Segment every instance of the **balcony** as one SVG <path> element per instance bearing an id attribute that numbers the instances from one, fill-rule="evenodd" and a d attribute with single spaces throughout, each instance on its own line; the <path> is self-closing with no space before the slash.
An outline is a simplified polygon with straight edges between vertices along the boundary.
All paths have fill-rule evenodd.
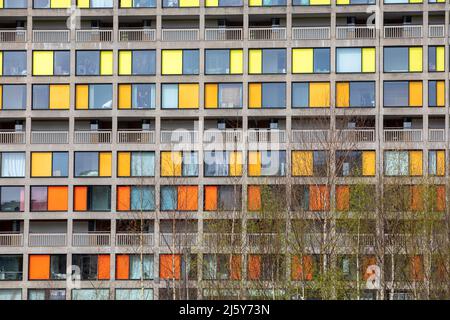
<path id="1" fill-rule="evenodd" d="M 116 245 L 119 246 L 138 247 L 141 245 L 141 241 L 143 246 L 154 246 L 154 235 L 145 233 L 141 234 L 129 233 L 123 233 L 121 234 L 116 234 Z"/>
<path id="2" fill-rule="evenodd" d="M 428 36 L 431 38 L 441 38 L 445 36 L 445 26 L 443 25 L 429 25 L 428 28 Z"/>
<path id="3" fill-rule="evenodd" d="M 0 233 L 0 247 L 19 247 L 23 246 L 23 234 L 19 233 Z"/>
<path id="4" fill-rule="evenodd" d="M 164 233 L 160 234 L 160 246 L 174 247 L 189 247 L 196 246 L 197 244 L 197 233 Z"/>
<path id="5" fill-rule="evenodd" d="M 286 141 L 286 135 L 285 130 L 262 129 L 249 129 L 248 132 L 248 142 L 251 143 L 285 143 Z"/>
<path id="6" fill-rule="evenodd" d="M 25 144 L 25 132 L 7 131 L 1 131 L 0 134 L 0 144 Z"/>
<path id="7" fill-rule="evenodd" d="M 292 30 L 292 40 L 325 40 L 330 39 L 330 27 L 293 27 Z"/>
<path id="8" fill-rule="evenodd" d="M 316 143 L 325 142 L 329 141 L 329 137 L 330 133 L 329 130 L 292 130 L 292 138 L 291 136 L 292 143 Z"/>
<path id="9" fill-rule="evenodd" d="M 66 43 L 70 42 L 70 30 L 33 30 L 33 42 L 36 43 Z"/>
<path id="10" fill-rule="evenodd" d="M 27 31 L 25 30 L 17 30 L 15 29 L 11 30 L 7 30 L 3 29 L 1 30 L 0 31 L 0 43 L 25 43 L 27 40 Z"/>
<path id="11" fill-rule="evenodd" d="M 337 234 L 338 239 L 337 244 L 338 246 L 342 247 L 351 248 L 355 248 L 355 246 L 364 247 L 374 247 L 375 245 L 375 236 L 372 234 Z"/>
<path id="12" fill-rule="evenodd" d="M 156 39 L 156 30 L 154 29 L 120 29 L 119 32 L 119 41 L 122 42 L 140 42 L 155 41 Z"/>
<path id="13" fill-rule="evenodd" d="M 65 144 L 69 143 L 69 132 L 67 131 L 32 131 L 31 134 L 31 143 L 34 144 Z"/>
<path id="14" fill-rule="evenodd" d="M 374 26 L 341 26 L 336 28 L 336 39 L 372 39 L 376 38 L 376 30 Z"/>
<path id="15" fill-rule="evenodd" d="M 445 129 L 429 129 L 428 134 L 428 140 L 431 142 L 444 142 L 445 140 Z"/>
<path id="16" fill-rule="evenodd" d="M 203 236 L 203 244 L 205 248 L 220 249 L 225 247 L 240 246 L 241 246 L 241 234 L 237 233 L 204 233 Z"/>
<path id="17" fill-rule="evenodd" d="M 387 142 L 421 142 L 422 140 L 422 130 L 420 129 L 384 129 L 384 141 Z"/>
<path id="18" fill-rule="evenodd" d="M 199 29 L 162 29 L 162 40 L 165 41 L 195 41 L 199 40 Z"/>
<path id="19" fill-rule="evenodd" d="M 91 247 L 110 246 L 110 234 L 108 233 L 77 233 L 72 235 L 72 246 L 79 247 Z"/>
<path id="20" fill-rule="evenodd" d="M 243 132 L 244 131 L 238 129 L 234 130 L 226 129 L 228 130 L 207 129 L 209 130 L 205 130 L 203 138 L 204 143 L 209 144 L 235 143 L 242 143 L 243 139 L 242 140 Z"/>
<path id="21" fill-rule="evenodd" d="M 254 248 L 263 247 L 263 249 L 269 249 L 273 247 L 276 242 L 277 238 L 279 239 L 283 236 L 282 234 L 266 233 L 251 233 L 247 234 L 247 245 Z"/>
<path id="22" fill-rule="evenodd" d="M 209 29 L 205 29 L 205 40 L 208 41 L 240 41 L 244 38 L 242 37 L 243 29 L 241 28 L 207 28 Z"/>
<path id="23" fill-rule="evenodd" d="M 117 132 L 117 143 L 124 144 L 154 144 L 155 142 L 155 133 L 154 131 L 132 130 L 121 130 Z"/>
<path id="24" fill-rule="evenodd" d="M 91 131 L 85 130 L 87 131 L 75 131 L 74 134 L 74 143 L 79 144 L 110 144 L 111 142 L 111 131 L 106 130 L 102 131 Z"/>
<path id="25" fill-rule="evenodd" d="M 282 27 L 270 27 L 266 28 L 249 28 L 249 40 L 286 40 L 286 28 Z"/>
<path id="26" fill-rule="evenodd" d="M 384 38 L 389 39 L 410 38 L 421 38 L 422 36 L 422 25 L 404 25 L 402 26 L 385 26 L 384 29 Z"/>
<path id="27" fill-rule="evenodd" d="M 169 131 L 161 131 L 161 143 L 170 144 L 175 144 L 179 143 L 186 144 L 190 144 L 197 143 L 199 140 L 199 132 L 197 131 L 178 130 L 171 130 Z"/>
<path id="28" fill-rule="evenodd" d="M 41 233 L 30 233 L 29 236 L 28 241 L 28 245 L 31 247 L 57 247 L 66 246 L 67 244 L 67 235 L 64 233 L 49 233 L 45 234 Z"/>
<path id="29" fill-rule="evenodd" d="M 103 30 L 97 29 L 95 30 L 76 30 L 76 42 L 81 42 L 79 43 L 88 42 L 96 42 L 94 43 L 103 42 L 111 42 L 114 40 L 112 39 L 113 31 L 111 30 Z"/>
<path id="30" fill-rule="evenodd" d="M 353 142 L 357 143 L 364 142 L 375 142 L 375 129 L 346 129 L 342 130 L 338 130 L 337 133 L 338 140 L 341 142 L 347 142 L 351 143 Z"/>

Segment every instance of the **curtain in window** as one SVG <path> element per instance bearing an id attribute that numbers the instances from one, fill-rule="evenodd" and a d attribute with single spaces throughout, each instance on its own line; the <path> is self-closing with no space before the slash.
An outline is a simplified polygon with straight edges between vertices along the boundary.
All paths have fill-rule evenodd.
<path id="1" fill-rule="evenodd" d="M 72 292 L 72 299 L 75 300 L 109 300 L 109 289 L 73 289 Z"/>
<path id="2" fill-rule="evenodd" d="M 131 210 L 142 210 L 147 211 L 155 209 L 155 203 L 154 198 L 155 196 L 154 191 L 154 187 L 150 186 L 140 186 L 138 187 L 132 187 L 131 192 Z"/>
<path id="3" fill-rule="evenodd" d="M 0 289 L 0 300 L 21 300 L 21 289 Z"/>
<path id="4" fill-rule="evenodd" d="M 143 268 L 143 273 L 142 275 L 144 279 L 152 279 L 153 277 L 153 257 L 148 255 L 143 255 L 142 258 L 142 262 L 141 260 L 141 256 L 139 255 L 130 255 L 130 273 L 129 278 L 132 280 L 137 280 L 141 278 L 141 264 Z"/>
<path id="5" fill-rule="evenodd" d="M 177 208 L 177 189 L 176 187 L 168 186 L 162 186 L 161 189 L 161 210 L 166 211 L 172 210 L 176 210 Z"/>
<path id="6" fill-rule="evenodd" d="M 154 169 L 155 165 L 154 162 L 155 154 L 152 152 L 134 152 L 132 155 L 131 171 L 131 175 L 136 177 L 145 176 L 154 176 Z"/>
<path id="7" fill-rule="evenodd" d="M 241 108 L 242 106 L 242 85 L 240 84 L 219 84 L 219 104 L 220 108 Z"/>
<path id="8" fill-rule="evenodd" d="M 434 175 L 436 175 L 437 171 L 437 165 L 436 167 L 437 162 L 436 151 L 429 151 L 428 163 L 429 165 L 429 174 Z"/>
<path id="9" fill-rule="evenodd" d="M 162 108 L 165 109 L 177 109 L 178 107 L 178 85 L 176 84 L 164 84 L 162 87 Z"/>
<path id="10" fill-rule="evenodd" d="M 25 177 L 25 153 L 16 153 L 12 152 L 10 153 L 1 153 L 2 163 L 1 167 L 2 171 L 2 177 Z"/>
<path id="11" fill-rule="evenodd" d="M 361 48 L 337 48 L 337 72 L 361 72 Z"/>
<path id="12" fill-rule="evenodd" d="M 408 152 L 388 151 L 385 154 L 385 174 L 389 176 L 406 175 L 408 175 Z"/>
<path id="13" fill-rule="evenodd" d="M 185 176 L 198 176 L 198 156 L 197 152 L 183 152 L 183 162 L 182 175 Z"/>

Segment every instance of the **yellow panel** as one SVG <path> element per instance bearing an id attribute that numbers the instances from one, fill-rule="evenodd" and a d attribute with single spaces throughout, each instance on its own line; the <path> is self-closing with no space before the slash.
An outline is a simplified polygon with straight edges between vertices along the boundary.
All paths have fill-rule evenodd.
<path id="1" fill-rule="evenodd" d="M 89 86 L 87 85 L 77 85 L 76 88 L 76 109 L 88 109 L 89 103 Z"/>
<path id="2" fill-rule="evenodd" d="M 310 91 L 309 93 L 310 107 L 314 108 L 315 107 L 329 107 L 330 105 L 330 83 L 310 83 Z"/>
<path id="3" fill-rule="evenodd" d="M 119 75 L 131 75 L 132 71 L 132 52 L 130 51 L 119 51 Z"/>
<path id="4" fill-rule="evenodd" d="M 131 152 L 118 152 L 118 176 L 121 177 L 129 177 L 131 174 Z"/>
<path id="5" fill-rule="evenodd" d="M 445 105 L 445 81 L 437 81 L 436 84 L 436 98 L 437 106 L 442 107 L 446 106 Z"/>
<path id="6" fill-rule="evenodd" d="M 70 85 L 66 85 L 66 84 L 61 85 L 51 84 L 49 90 L 50 97 L 49 102 L 49 108 L 52 109 L 69 109 L 70 107 Z"/>
<path id="7" fill-rule="evenodd" d="M 250 83 L 249 86 L 249 108 L 261 108 L 262 106 L 262 87 L 261 83 Z"/>
<path id="8" fill-rule="evenodd" d="M 179 103 L 179 108 L 182 109 L 194 109 L 192 108 L 198 109 L 199 105 L 199 85 L 197 84 L 179 84 L 179 89 L 178 91 L 179 95 L 178 99 Z"/>
<path id="9" fill-rule="evenodd" d="M 337 5 L 348 5 L 350 4 L 350 0 L 338 0 L 336 1 Z"/>
<path id="10" fill-rule="evenodd" d="M 71 4 L 71 0 L 51 0 L 51 8 L 70 8 Z"/>
<path id="11" fill-rule="evenodd" d="M 3 66 L 3 54 L 0 50 L 0 76 L 4 75 L 3 74 L 2 72 Z"/>
<path id="12" fill-rule="evenodd" d="M 331 4 L 331 0 L 310 0 L 310 5 L 329 5 Z"/>
<path id="13" fill-rule="evenodd" d="M 101 51 L 101 75 L 112 75 L 113 73 L 113 51 Z"/>
<path id="14" fill-rule="evenodd" d="M 179 0 L 179 7 L 199 7 L 199 0 Z"/>
<path id="15" fill-rule="evenodd" d="M 409 3 L 423 3 L 423 0 L 409 0 Z"/>
<path id="16" fill-rule="evenodd" d="M 79 8 L 88 8 L 90 7 L 89 2 L 90 4 L 90 0 L 77 0 L 77 4 Z"/>
<path id="17" fill-rule="evenodd" d="M 444 151 L 441 150 L 436 152 L 436 174 L 439 176 L 444 176 L 445 174 L 445 151 Z"/>
<path id="18" fill-rule="evenodd" d="M 164 151 L 162 152 L 161 153 L 161 176 L 166 177 L 177 176 L 181 176 L 182 172 L 182 152 L 174 152 Z"/>
<path id="19" fill-rule="evenodd" d="M 230 50 L 230 74 L 242 74 L 243 72 L 243 50 L 241 49 L 232 49 L 234 50 Z"/>
<path id="20" fill-rule="evenodd" d="M 350 106 L 350 84 L 347 82 L 341 82 L 336 84 L 336 107 L 341 108 Z"/>
<path id="21" fill-rule="evenodd" d="M 249 6 L 262 6 L 262 0 L 249 0 Z"/>
<path id="22" fill-rule="evenodd" d="M 409 50 L 409 71 L 412 72 L 422 72 L 422 65 L 423 61 L 422 52 L 422 47 L 410 47 Z"/>
<path id="23" fill-rule="evenodd" d="M 410 107 L 421 107 L 423 102 L 422 82 L 420 81 L 410 81 L 409 84 L 409 99 Z"/>
<path id="24" fill-rule="evenodd" d="M 53 65 L 54 67 L 53 58 L 53 51 L 34 51 L 33 54 L 33 75 L 39 76 L 46 75 L 53 75 Z"/>
<path id="25" fill-rule="evenodd" d="M 31 176 L 34 177 L 51 177 L 52 175 L 52 153 L 50 152 L 32 152 L 31 155 Z"/>
<path id="26" fill-rule="evenodd" d="M 183 53 L 182 50 L 163 50 L 162 53 L 162 74 L 165 75 L 171 75 L 182 74 L 182 57 Z"/>
<path id="27" fill-rule="evenodd" d="M 249 74 L 261 74 L 262 72 L 262 50 L 260 49 L 249 49 Z"/>
<path id="28" fill-rule="evenodd" d="M 3 8 L 4 6 L 3 0 L 0 0 L 0 8 Z"/>
<path id="29" fill-rule="evenodd" d="M 410 176 L 421 176 L 422 174 L 423 167 L 422 158 L 422 151 L 410 151 L 409 154 Z"/>
<path id="30" fill-rule="evenodd" d="M 208 7 L 218 7 L 219 1 L 217 0 L 206 0 L 205 2 L 205 6 Z"/>
<path id="31" fill-rule="evenodd" d="M 218 108 L 218 84 L 212 83 L 208 83 L 210 84 L 205 84 L 205 108 Z"/>
<path id="32" fill-rule="evenodd" d="M 119 84 L 119 90 L 118 88 L 119 94 L 119 101 L 118 105 L 119 109 L 131 109 L 131 103 L 132 85 L 130 84 Z"/>
<path id="33" fill-rule="evenodd" d="M 121 0 L 120 3 L 120 7 L 123 8 L 131 8 L 132 6 L 132 0 Z"/>
<path id="34" fill-rule="evenodd" d="M 249 153 L 248 168 L 249 172 L 249 176 L 260 176 L 261 174 L 261 153 L 257 151 L 250 151 Z"/>
<path id="35" fill-rule="evenodd" d="M 229 172 L 230 172 L 229 176 L 242 176 L 242 167 L 243 161 L 242 156 L 242 152 L 235 151 L 231 151 L 233 152 L 230 152 L 229 160 L 230 168 Z"/>
<path id="36" fill-rule="evenodd" d="M 314 52 L 312 48 L 303 48 L 301 49 L 293 49 L 292 54 L 292 63 L 293 61 L 292 72 L 295 73 L 313 73 L 314 70 L 313 65 L 313 60 Z"/>
<path id="37" fill-rule="evenodd" d="M 365 73 L 374 73 L 376 70 L 376 53 L 375 48 L 362 48 L 362 72 Z"/>
<path id="38" fill-rule="evenodd" d="M 112 156 L 111 152 L 100 152 L 99 159 L 100 167 L 99 172 L 99 176 L 106 177 L 110 177 L 112 172 L 111 168 L 112 164 Z"/>
<path id="39" fill-rule="evenodd" d="M 436 48 L 436 71 L 444 71 L 445 69 L 445 48 L 444 46 L 440 46 Z"/>
<path id="40" fill-rule="evenodd" d="M 0 111 L 2 108 L 2 103 L 3 103 L 2 99 L 3 95 L 2 88 L 3 88 L 1 84 L 0 86 Z"/>
<path id="41" fill-rule="evenodd" d="M 292 175 L 295 176 L 313 176 L 313 152 L 311 151 L 293 151 L 292 154 Z"/>
<path id="42" fill-rule="evenodd" d="M 365 176 L 375 176 L 376 160 L 376 155 L 375 151 L 363 151 L 362 156 L 362 175 Z"/>

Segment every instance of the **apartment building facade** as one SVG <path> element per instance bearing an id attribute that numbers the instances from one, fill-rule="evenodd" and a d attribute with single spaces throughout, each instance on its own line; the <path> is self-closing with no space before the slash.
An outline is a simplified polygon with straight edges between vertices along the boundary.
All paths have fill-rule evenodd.
<path id="1" fill-rule="evenodd" d="M 406 211 L 414 211 L 424 179 L 432 179 L 437 210 L 445 227 L 448 167 L 449 3 L 437 0 L 157 0 L 0 0 L 0 299 L 207 299 L 215 297 L 208 281 L 220 279 L 242 284 L 264 279 L 267 251 L 252 247 L 263 240 L 271 244 L 270 234 L 248 228 L 252 221 L 259 221 L 266 186 L 279 186 L 291 205 L 289 211 L 301 210 L 311 215 L 349 210 L 352 185 L 367 184 L 375 195 L 392 181 L 404 185 L 392 194 L 409 193 L 412 201 Z M 296 286 L 301 282 L 313 282 L 312 265 L 322 263 L 321 251 L 298 258 L 284 254 L 278 271 Z M 378 243 L 373 235 L 367 235 L 362 262 L 354 265 L 354 254 L 349 247 L 332 262 L 353 277 L 369 265 L 378 265 L 373 249 Z M 436 268 L 421 252 L 399 257 L 418 282 L 425 266 Z M 231 262 L 213 250 L 219 238 L 233 243 L 234 236 L 247 245 L 244 252 L 232 250 Z M 376 214 L 365 223 L 385 240 L 398 233 L 380 225 Z M 320 217 L 305 234 L 321 234 L 328 218 Z M 386 298 L 409 298 L 410 289 L 386 290 Z M 363 290 L 362 298 L 377 298 L 376 290 Z M 354 239 L 347 231 L 341 231 L 343 239 Z M 217 221 L 224 225 L 220 232 L 214 229 Z M 226 297 L 234 297 L 233 288 L 228 288 Z"/>

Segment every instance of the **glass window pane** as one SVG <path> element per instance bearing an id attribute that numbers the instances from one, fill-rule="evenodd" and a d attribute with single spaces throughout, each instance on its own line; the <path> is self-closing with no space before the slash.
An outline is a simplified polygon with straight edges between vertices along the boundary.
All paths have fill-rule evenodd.
<path id="1" fill-rule="evenodd" d="M 68 51 L 55 51 L 54 54 L 54 75 L 69 75 L 70 73 L 70 52 Z"/>
<path id="2" fill-rule="evenodd" d="M 187 75 L 190 74 L 199 74 L 199 50 L 183 50 L 183 74 Z"/>
<path id="3" fill-rule="evenodd" d="M 178 85 L 176 84 L 163 84 L 162 87 L 162 108 L 165 109 L 177 109 L 178 107 Z"/>
<path id="4" fill-rule="evenodd" d="M 47 211 L 47 187 L 33 187 L 35 186 L 31 187 L 31 211 Z"/>
<path id="5" fill-rule="evenodd" d="M 177 208 L 177 188 L 172 186 L 161 186 L 161 210 L 164 211 L 176 210 Z"/>
<path id="6" fill-rule="evenodd" d="M 5 110 L 26 110 L 26 85 L 3 85 L 3 103 L 2 108 Z"/>
<path id="7" fill-rule="evenodd" d="M 183 164 L 182 171 L 182 175 L 185 176 L 190 176 L 194 177 L 198 176 L 198 161 L 197 152 L 183 152 L 183 156 L 182 163 Z"/>
<path id="8" fill-rule="evenodd" d="M 375 107 L 375 82 L 350 82 L 350 106 L 355 107 Z"/>
<path id="9" fill-rule="evenodd" d="M 293 83 L 292 86 L 292 106 L 295 108 L 301 107 L 300 108 L 306 107 L 305 108 L 309 107 L 309 83 Z"/>
<path id="10" fill-rule="evenodd" d="M 27 68 L 26 53 L 25 51 L 3 51 L 3 76 L 26 76 L 27 72 Z"/>
<path id="11" fill-rule="evenodd" d="M 133 7 L 138 8 L 142 8 L 146 7 L 147 8 L 156 7 L 156 0 L 133 0 Z"/>
<path id="12" fill-rule="evenodd" d="M 314 49 L 314 72 L 317 73 L 329 73 L 330 71 L 330 49 L 328 48 L 318 48 Z"/>
<path id="13" fill-rule="evenodd" d="M 153 289 L 144 289 L 144 292 L 140 289 L 116 289 L 116 293 L 115 298 L 117 300 L 134 300 L 132 301 L 139 300 L 153 300 Z"/>
<path id="14" fill-rule="evenodd" d="M 228 74 L 230 71 L 230 50 L 206 50 L 205 57 L 205 64 L 206 74 Z"/>
<path id="15" fill-rule="evenodd" d="M 111 191 L 110 186 L 93 186 L 88 190 L 90 191 L 89 202 L 89 206 L 88 208 L 93 211 L 109 211 L 111 207 Z"/>
<path id="16" fill-rule="evenodd" d="M 23 211 L 24 207 L 24 187 L 7 187 L 5 186 L 0 188 L 0 211 L 5 212 L 18 212 Z"/>
<path id="17" fill-rule="evenodd" d="M 100 51 L 76 51 L 76 75 L 100 75 Z"/>
<path id="18" fill-rule="evenodd" d="M 47 85 L 33 85 L 32 90 L 33 90 L 32 105 L 33 109 L 48 109 L 49 107 L 49 86 Z"/>
<path id="19" fill-rule="evenodd" d="M 27 0 L 4 0 L 4 8 L 10 8 L 8 9 L 19 8 L 27 8 Z"/>
<path id="20" fill-rule="evenodd" d="M 92 109 L 112 109 L 112 85 L 106 84 L 98 85 L 90 85 L 89 90 L 89 107 Z"/>
<path id="21" fill-rule="evenodd" d="M 78 177 L 99 176 L 99 152 L 75 152 L 75 176 Z"/>
<path id="22" fill-rule="evenodd" d="M 337 72 L 348 73 L 356 73 L 361 72 L 362 68 L 361 67 L 361 48 L 336 48 L 337 58 Z"/>
<path id="23" fill-rule="evenodd" d="M 73 289 L 72 292 L 72 300 L 109 300 L 109 289 Z"/>
<path id="24" fill-rule="evenodd" d="M 50 8 L 50 0 L 34 0 L 34 8 Z"/>
<path id="25" fill-rule="evenodd" d="M 240 210 L 241 208 L 241 188 L 238 186 L 220 186 L 219 189 L 219 193 L 218 206 L 220 210 L 230 211 L 233 210 Z"/>
<path id="26" fill-rule="evenodd" d="M 229 156 L 228 152 L 222 151 L 205 151 L 204 156 L 204 166 L 205 176 L 212 177 L 216 176 L 220 177 L 229 176 Z"/>
<path id="27" fill-rule="evenodd" d="M 409 83 L 405 81 L 403 82 L 388 81 L 384 83 L 384 107 L 404 107 L 409 105 Z"/>
<path id="28" fill-rule="evenodd" d="M 285 83 L 262 83 L 262 108 L 286 108 L 286 92 Z"/>
<path id="29" fill-rule="evenodd" d="M 408 72 L 409 68 L 408 47 L 385 47 L 384 50 L 384 72 Z"/>
<path id="30" fill-rule="evenodd" d="M 429 106 L 437 106 L 437 102 L 436 87 L 436 81 L 429 81 L 428 84 L 428 92 Z"/>
<path id="31" fill-rule="evenodd" d="M 218 84 L 219 94 L 219 108 L 242 108 L 242 84 L 227 83 L 229 84 Z"/>
<path id="32" fill-rule="evenodd" d="M 90 0 L 91 2 L 91 8 L 112 8 L 113 6 L 113 0 Z"/>
<path id="33" fill-rule="evenodd" d="M 25 153 L 23 152 L 17 153 L 19 152 L 10 152 L 6 153 L 1 153 L 1 177 L 25 177 Z"/>
<path id="34" fill-rule="evenodd" d="M 155 75 L 155 62 L 156 64 L 155 51 L 153 50 L 138 51 L 133 51 L 132 62 L 133 60 L 132 71 L 133 75 Z"/>
<path id="35" fill-rule="evenodd" d="M 262 72 L 267 74 L 286 73 L 286 49 L 264 49 L 262 56 L 263 56 L 262 61 L 263 66 L 262 67 Z"/>
<path id="36" fill-rule="evenodd" d="M 150 186 L 133 186 L 131 189 L 131 210 L 135 211 L 139 210 L 148 211 L 155 209 L 155 200 L 154 187 Z"/>
<path id="37" fill-rule="evenodd" d="M 53 169 L 52 175 L 55 177 L 67 177 L 68 175 L 68 152 L 53 152 L 53 156 L 52 171 Z"/>
<path id="38" fill-rule="evenodd" d="M 155 168 L 154 160 L 154 156 L 155 158 L 154 152 L 132 152 L 131 172 L 131 176 L 137 177 L 148 176 L 154 176 L 154 166 Z"/>
<path id="39" fill-rule="evenodd" d="M 132 107 L 136 109 L 155 109 L 155 93 L 156 89 L 154 84 L 134 84 L 132 87 Z"/>

